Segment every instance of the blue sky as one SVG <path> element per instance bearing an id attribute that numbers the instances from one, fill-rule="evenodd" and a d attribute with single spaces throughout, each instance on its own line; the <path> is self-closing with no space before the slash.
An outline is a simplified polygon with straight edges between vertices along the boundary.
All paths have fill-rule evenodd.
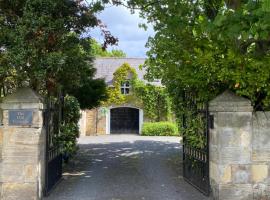
<path id="1" fill-rule="evenodd" d="M 130 12 L 127 8 L 120 6 L 116 7 L 112 6 L 106 8 L 103 12 L 98 15 L 98 18 L 102 20 L 103 23 L 107 25 L 107 27 L 115 37 L 119 38 L 119 42 L 118 46 L 113 46 L 108 49 L 121 49 L 126 53 L 128 57 L 144 57 L 147 50 L 145 47 L 148 37 L 154 34 L 152 27 L 149 27 L 147 31 L 143 29 L 138 27 L 139 24 L 145 21 L 139 17 L 138 13 L 132 14 Z M 91 36 L 99 41 L 103 41 L 101 33 L 98 29 L 95 29 L 90 32 Z"/>

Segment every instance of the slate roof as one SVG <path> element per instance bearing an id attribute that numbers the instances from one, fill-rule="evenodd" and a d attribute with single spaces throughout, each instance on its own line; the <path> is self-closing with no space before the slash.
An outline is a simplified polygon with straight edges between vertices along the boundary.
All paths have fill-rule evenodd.
<path id="1" fill-rule="evenodd" d="M 94 66 L 97 70 L 95 78 L 104 78 L 106 82 L 108 85 L 112 85 L 113 78 L 113 74 L 123 63 L 127 63 L 136 70 L 139 79 L 142 80 L 143 80 L 144 75 L 146 72 L 144 68 L 142 69 L 143 70 L 139 69 L 139 66 L 144 64 L 145 60 L 144 58 L 96 58 L 94 62 Z M 156 82 L 153 84 L 157 85 L 160 85 L 160 82 Z"/>

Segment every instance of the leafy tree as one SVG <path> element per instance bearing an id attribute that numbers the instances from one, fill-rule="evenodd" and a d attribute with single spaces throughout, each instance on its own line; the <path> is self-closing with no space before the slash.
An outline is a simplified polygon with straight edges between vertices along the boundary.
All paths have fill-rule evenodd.
<path id="1" fill-rule="evenodd" d="M 160 1 L 152 0 L 130 0 L 128 6 L 141 9 L 141 16 L 146 18 L 154 27 L 156 33 L 154 37 L 150 38 L 147 45 L 150 49 L 147 54 L 149 58 L 148 79 L 162 78 L 163 83 L 167 86 L 170 92 L 174 97 L 177 102 L 183 91 L 192 91 L 201 97 L 206 99 L 210 99 L 225 89 L 231 89 L 240 95 L 245 96 L 251 99 L 256 109 L 265 109 L 269 108 L 270 102 L 270 70 L 269 66 L 270 56 L 270 7 L 269 0 L 260 1 L 246 0 L 197 0 L 193 1 L 187 0 L 164 0 Z"/>
<path id="2" fill-rule="evenodd" d="M 6 0 L 4 1 L 0 0 L 0 63 L 1 67 L 0 72 L 1 85 L 4 93 L 10 92 L 17 87 L 28 85 L 40 93 L 54 95 L 61 88 L 66 93 L 76 96 L 82 102 L 84 98 L 90 99 L 95 95 L 95 101 L 83 102 L 83 107 L 91 108 L 104 98 L 105 85 L 102 80 L 94 80 L 93 77 L 95 73 L 92 63 L 93 55 L 90 54 L 91 48 L 88 42 L 90 37 L 82 37 L 82 34 L 91 27 L 99 26 L 104 34 L 105 40 L 103 46 L 105 47 L 109 44 L 115 44 L 117 41 L 104 27 L 100 21 L 96 18 L 95 13 L 103 9 L 100 2 L 87 4 L 83 1 L 67 0 Z M 82 97 L 77 91 L 85 91 L 87 86 L 89 92 Z"/>
<path id="3" fill-rule="evenodd" d="M 94 80 L 89 78 L 81 87 L 74 89 L 71 93 L 77 98 L 80 103 L 81 110 L 82 109 L 88 109 L 96 107 L 100 105 L 102 101 L 106 100 L 108 97 L 107 90 L 107 86 L 103 79 L 98 79 Z"/>
<path id="4" fill-rule="evenodd" d="M 18 87 L 25 86 L 29 86 L 44 96 L 49 95 L 52 100 L 61 90 L 66 94 L 64 105 L 64 117 L 61 127 L 61 133 L 59 136 L 65 155 L 70 156 L 76 152 L 76 139 L 79 135 L 78 121 L 80 117 L 80 108 L 91 108 L 98 105 L 101 101 L 106 99 L 106 85 L 103 79 L 94 79 L 95 70 L 93 66 L 92 61 L 94 56 L 91 51 L 92 47 L 89 43 L 90 37 L 82 37 L 89 28 L 99 26 L 104 36 L 104 49 L 110 44 L 117 44 L 117 39 L 113 37 L 101 22 L 96 18 L 95 13 L 103 9 L 101 2 L 97 2 L 88 4 L 81 0 L 0 0 L 0 97 L 4 96 Z"/>
<path id="5" fill-rule="evenodd" d="M 126 55 L 122 50 L 118 50 L 112 49 L 114 50 L 109 51 L 103 48 L 101 44 L 99 44 L 96 40 L 92 39 L 90 40 L 91 44 L 91 54 L 92 54 L 96 57 L 121 57 L 119 58 L 124 57 L 126 57 Z"/>

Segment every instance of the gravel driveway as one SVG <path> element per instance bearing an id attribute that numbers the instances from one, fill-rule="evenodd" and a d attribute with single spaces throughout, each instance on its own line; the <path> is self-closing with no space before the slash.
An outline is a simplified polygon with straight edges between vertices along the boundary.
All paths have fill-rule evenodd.
<path id="1" fill-rule="evenodd" d="M 109 135 L 107 136 L 100 136 L 84 137 L 79 139 L 80 149 L 75 159 L 66 167 L 63 179 L 46 200 L 204 200 L 208 199 L 191 186 L 184 181 L 182 175 L 182 155 L 180 141 L 180 137 L 151 137 L 132 135 Z"/>

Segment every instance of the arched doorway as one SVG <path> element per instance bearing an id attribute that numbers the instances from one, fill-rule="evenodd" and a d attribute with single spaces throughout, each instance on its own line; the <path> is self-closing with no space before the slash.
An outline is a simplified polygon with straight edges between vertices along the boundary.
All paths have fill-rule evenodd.
<path id="1" fill-rule="evenodd" d="M 134 133 L 138 134 L 139 132 L 139 126 L 140 122 L 139 109 L 135 108 L 127 107 L 119 107 L 115 108 L 112 108 L 110 111 L 110 133 L 113 134 L 121 134 Z"/>

